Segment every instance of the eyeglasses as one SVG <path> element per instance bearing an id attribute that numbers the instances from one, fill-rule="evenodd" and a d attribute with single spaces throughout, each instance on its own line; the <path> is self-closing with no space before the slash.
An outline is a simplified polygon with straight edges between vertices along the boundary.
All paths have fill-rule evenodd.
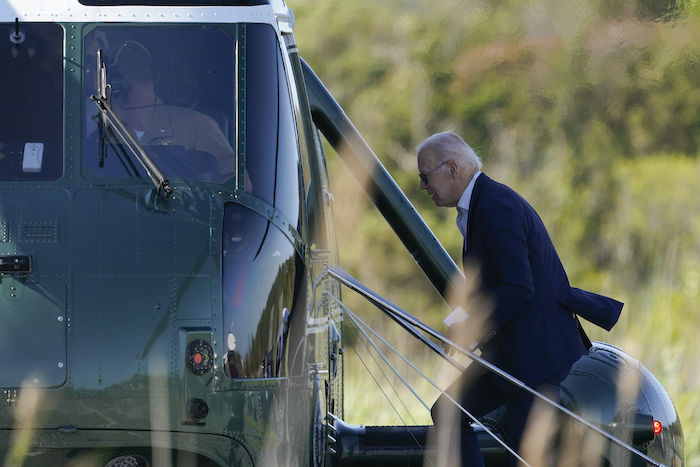
<path id="1" fill-rule="evenodd" d="M 425 173 L 419 172 L 419 176 L 422 181 L 427 184 L 429 183 L 429 178 L 428 180 L 429 175 L 430 175 L 445 164 L 451 160 L 447 160 L 442 163 L 429 172 Z"/>

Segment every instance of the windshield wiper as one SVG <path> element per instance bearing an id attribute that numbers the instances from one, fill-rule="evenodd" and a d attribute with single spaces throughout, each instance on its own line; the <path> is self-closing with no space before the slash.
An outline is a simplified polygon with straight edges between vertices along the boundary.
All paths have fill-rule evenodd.
<path id="1" fill-rule="evenodd" d="M 173 191 L 169 184 L 169 181 L 133 135 L 111 107 L 107 90 L 111 87 L 107 81 L 105 64 L 102 59 L 102 49 L 97 49 L 98 79 L 98 96 L 92 95 L 91 98 L 96 104 L 100 110 L 99 137 L 100 141 L 99 154 L 100 167 L 104 165 L 106 142 L 106 129 L 109 124 L 113 131 L 124 143 L 144 168 L 158 190 L 159 195 L 162 189 L 168 196 Z"/>

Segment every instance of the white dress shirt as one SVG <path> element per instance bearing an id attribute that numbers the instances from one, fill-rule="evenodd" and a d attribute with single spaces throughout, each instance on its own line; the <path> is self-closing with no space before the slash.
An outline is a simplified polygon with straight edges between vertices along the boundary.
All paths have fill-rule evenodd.
<path id="1" fill-rule="evenodd" d="M 456 207 L 458 213 L 456 221 L 457 226 L 466 242 L 467 232 L 467 228 L 468 212 L 472 194 L 477 177 L 483 172 L 477 171 L 468 184 L 460 198 Z"/>

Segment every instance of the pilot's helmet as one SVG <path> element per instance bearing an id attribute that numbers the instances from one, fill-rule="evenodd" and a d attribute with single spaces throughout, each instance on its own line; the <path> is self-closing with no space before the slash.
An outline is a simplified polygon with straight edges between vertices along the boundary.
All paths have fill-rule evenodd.
<path id="1" fill-rule="evenodd" d="M 130 40 L 124 42 L 118 50 L 114 57 L 112 69 L 109 75 L 109 81 L 112 87 L 112 99 L 122 103 L 127 98 L 132 87 L 131 83 L 142 82 L 156 82 L 158 73 L 148 50 L 142 45 L 135 41 Z"/>

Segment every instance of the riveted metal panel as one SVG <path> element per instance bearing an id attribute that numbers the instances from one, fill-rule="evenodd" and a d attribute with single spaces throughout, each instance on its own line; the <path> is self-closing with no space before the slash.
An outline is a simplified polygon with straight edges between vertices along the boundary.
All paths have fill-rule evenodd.
<path id="1" fill-rule="evenodd" d="M 66 379 L 66 284 L 63 280 L 55 278 L 35 278 L 3 276 L 0 283 L 0 312 L 3 316 L 0 332 L 0 387 L 9 388 L 26 386 L 37 387 L 52 387 L 61 386 Z"/>

